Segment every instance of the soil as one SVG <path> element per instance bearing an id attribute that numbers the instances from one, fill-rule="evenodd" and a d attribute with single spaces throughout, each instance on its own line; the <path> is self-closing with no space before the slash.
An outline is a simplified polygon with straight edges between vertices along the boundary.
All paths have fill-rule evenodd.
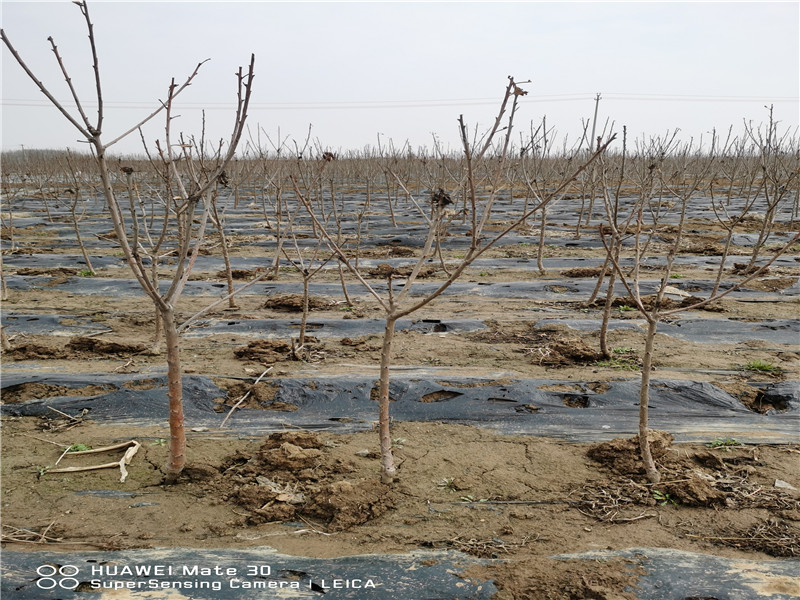
<path id="1" fill-rule="evenodd" d="M 397 553 L 417 549 L 456 549 L 475 556 L 511 561 L 472 569 L 470 575 L 493 579 L 501 591 L 497 598 L 635 598 L 620 591 L 636 580 L 625 561 L 568 563 L 547 558 L 559 553 L 655 546 L 750 559 L 798 556 L 800 529 L 800 498 L 797 491 L 774 489 L 775 480 L 796 481 L 798 447 L 673 445 L 668 434 L 654 433 L 654 447 L 666 483 L 656 486 L 646 484 L 633 439 L 594 444 L 574 444 L 552 439 L 500 435 L 471 427 L 430 423 L 397 423 L 393 432 L 400 469 L 400 481 L 390 488 L 377 479 L 379 457 L 376 434 L 369 432 L 346 435 L 289 431 L 255 439 L 222 438 L 201 432 L 189 434 L 190 463 L 177 485 L 162 485 L 166 428 L 107 427 L 86 422 L 65 431 L 42 431 L 42 423 L 30 418 L 9 418 L 4 422 L 3 453 L 4 523 L 9 526 L 47 533 L 49 546 L 72 552 L 90 547 L 108 549 L 173 547 L 242 548 L 270 545 L 283 553 L 322 557 L 367 553 Z M 95 448 L 131 438 L 143 444 L 121 484 L 118 470 L 43 474 L 40 467 L 53 464 L 66 446 L 78 442 Z M 71 466 L 104 463 L 94 456 L 62 460 Z M 5 527 L 6 548 L 29 549 L 29 544 L 11 542 L 12 529 Z M 126 492 L 124 497 L 102 491 Z"/>
<path id="2" fill-rule="evenodd" d="M 708 444 L 675 444 L 667 432 L 652 432 L 662 483 L 648 483 L 638 458 L 636 438 L 587 445 L 548 438 L 501 435 L 481 428 L 439 423 L 397 422 L 392 430 L 399 477 L 393 486 L 380 483 L 377 432 L 341 434 L 293 429 L 260 437 L 188 428 L 188 466 L 175 486 L 162 483 L 168 431 L 165 426 L 136 427 L 101 425 L 85 418 L 54 415 L 47 418 L 4 418 L 2 442 L 3 547 L 9 549 L 30 549 L 235 548 L 270 546 L 283 553 L 315 557 L 404 552 L 416 549 L 455 549 L 474 556 L 506 560 L 472 568 L 464 575 L 495 580 L 498 600 L 547 599 L 632 600 L 638 574 L 627 561 L 559 561 L 551 556 L 594 549 L 660 547 L 754 560 L 800 556 L 800 446 L 740 445 L 734 440 L 708 440 Z M 614 329 L 609 332 L 612 360 L 601 360 L 597 331 L 579 332 L 563 326 L 535 327 L 540 318 L 599 319 L 601 310 L 567 294 L 560 300 L 444 296 L 412 316 L 416 319 L 470 318 L 484 321 L 486 329 L 471 333 L 401 331 L 395 336 L 395 368 L 426 366 L 441 369 L 442 377 L 533 378 L 603 382 L 637 375 L 644 346 L 642 330 Z M 74 373 L 162 373 L 165 366 L 163 348 L 152 340 L 156 321 L 152 308 L 144 298 L 89 296 L 60 292 L 57 285 L 74 271 L 47 272 L 55 280 L 34 290 L 11 290 L 3 310 L 88 317 L 106 332 L 91 336 L 9 335 L 11 349 L 2 354 L 6 369 L 35 368 Z M 302 350 L 286 340 L 266 340 L 225 333 L 183 339 L 183 371 L 211 375 L 228 394 L 217 403 L 221 415 L 237 407 L 293 412 L 292 404 L 275 402 L 270 378 L 376 373 L 382 336 L 308 339 Z M 764 405 L 750 383 L 795 378 L 800 364 L 797 348 L 762 340 L 701 345 L 658 333 L 655 366 L 657 377 L 714 382 L 758 413 L 782 408 Z M 142 443 L 121 484 L 119 469 L 64 473 L 46 472 L 72 444 L 100 447 L 133 439 Z M 689 313 L 707 318 L 789 319 L 797 317 L 797 301 L 752 302 L 725 297 L 710 311 Z M 281 318 L 302 308 L 301 295 L 239 297 L 237 309 L 221 309 L 213 316 L 226 319 Z M 381 318 L 384 311 L 351 283 L 352 306 L 325 297 L 312 300 L 315 319 Z M 555 290 L 564 277 L 596 277 L 600 270 L 537 274 L 510 269 L 491 274 L 471 268 L 463 279 L 474 282 L 551 279 Z M 4 390 L 3 403 L 93 391 L 27 384 Z M 772 277 L 754 281 L 753 288 L 769 293 L 793 285 L 800 269 L 773 269 Z M 185 295 L 178 306 L 179 322 L 207 306 L 209 298 Z M 416 250 L 390 244 L 364 252 L 375 257 L 413 256 Z M 65 455 L 58 466 L 94 465 L 105 457 Z M 642 319 L 626 300 L 617 301 L 614 320 Z M 498 249 L 491 256 L 535 256 L 535 249 L 521 246 Z M 372 274 L 375 278 L 401 277 L 408 272 L 382 264 Z M 756 372 L 743 367 L 755 359 L 774 365 L 774 370 Z M 339 282 L 338 272 L 321 271 L 313 281 Z M 709 249 L 700 236 L 686 244 L 699 254 Z M 708 271 L 683 269 L 683 278 L 709 278 Z M 281 272 L 278 279 L 302 284 L 298 274 Z M 105 269 L 100 277 L 128 276 L 122 269 Z M 233 255 L 257 256 L 258 248 L 241 247 Z M 570 255 L 599 256 L 599 251 L 569 249 Z M 216 279 L 217 271 L 195 274 L 198 279 Z M 425 277 L 440 278 L 444 273 L 426 268 Z M 241 270 L 236 277 L 249 278 L 258 272 Z"/>

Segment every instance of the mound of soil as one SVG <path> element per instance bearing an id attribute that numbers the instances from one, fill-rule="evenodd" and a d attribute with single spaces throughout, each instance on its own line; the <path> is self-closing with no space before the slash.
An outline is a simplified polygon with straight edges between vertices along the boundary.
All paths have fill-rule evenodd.
<path id="1" fill-rule="evenodd" d="M 231 277 L 235 280 L 246 280 L 251 279 L 263 273 L 264 268 L 260 267 L 259 268 L 249 269 L 231 269 Z M 228 276 L 225 270 L 216 272 L 215 277 L 220 279 L 224 279 Z"/>
<path id="2" fill-rule="evenodd" d="M 88 337 L 78 337 L 72 339 L 67 345 L 68 349 L 74 352 L 101 355 L 123 355 L 144 352 L 148 348 L 143 344 L 130 344 L 106 341 Z"/>
<path id="3" fill-rule="evenodd" d="M 76 388 L 60 385 L 55 385 L 42 383 L 30 382 L 9 386 L 3 389 L 2 396 L 2 403 L 7 404 L 23 402 L 36 399 L 70 396 L 85 397 L 93 396 L 105 393 L 113 389 L 113 386 L 103 385 L 92 385 Z"/>
<path id="4" fill-rule="evenodd" d="M 652 295 L 642 296 L 641 299 L 643 306 L 649 311 L 653 311 L 656 307 L 657 296 L 653 293 Z M 663 296 L 658 307 L 661 309 L 670 309 L 679 306 L 678 302 L 668 297 Z M 636 304 L 632 297 L 628 297 L 626 298 L 615 298 L 611 305 L 616 306 L 627 305 L 635 308 Z"/>
<path id="5" fill-rule="evenodd" d="M 413 257 L 416 251 L 412 248 L 400 245 L 390 244 L 376 244 L 375 250 L 371 254 L 375 256 L 398 257 Z"/>
<path id="6" fill-rule="evenodd" d="M 61 347 L 54 347 L 33 343 L 27 343 L 14 347 L 6 352 L 15 359 L 20 360 L 36 360 L 59 359 L 70 358 L 73 354 Z"/>
<path id="7" fill-rule="evenodd" d="M 16 270 L 17 275 L 26 276 L 48 276 L 52 277 L 61 276 L 73 276 L 77 274 L 78 270 L 74 268 L 62 267 L 24 267 Z"/>
<path id="8" fill-rule="evenodd" d="M 147 346 L 139 343 L 130 344 L 106 341 L 88 337 L 77 337 L 71 339 L 64 347 L 44 345 L 33 342 L 17 345 L 7 352 L 16 360 L 48 360 L 79 359 L 96 356 L 124 356 L 142 353 L 147 350 Z"/>
<path id="9" fill-rule="evenodd" d="M 568 327 L 558 324 L 549 325 L 540 329 L 536 329 L 536 323 L 529 322 L 521 327 L 517 325 L 508 326 L 490 322 L 486 322 L 493 328 L 489 331 L 469 335 L 473 340 L 488 344 L 507 343 L 523 346 L 519 351 L 529 357 L 534 364 L 550 367 L 563 367 L 575 365 L 586 365 L 601 359 L 602 355 L 581 338 L 575 336 Z"/>
<path id="10" fill-rule="evenodd" d="M 294 412 L 299 408 L 293 404 L 275 400 L 276 393 L 280 388 L 265 382 L 250 384 L 243 382 L 230 383 L 229 381 L 221 381 L 217 384 L 227 390 L 227 399 L 220 399 L 220 403 L 214 408 L 219 412 L 225 411 L 235 406 L 240 408 L 275 410 Z"/>
<path id="11" fill-rule="evenodd" d="M 223 498 L 248 510 L 247 523 L 253 525 L 270 522 L 289 520 L 302 516 L 322 520 L 330 531 L 343 531 L 377 518 L 396 505 L 396 497 L 389 487 L 376 480 L 362 478 L 350 479 L 346 477 L 356 471 L 356 467 L 341 460 L 331 460 L 326 453 L 325 445 L 316 434 L 308 432 L 280 432 L 269 436 L 254 455 L 238 452 L 223 463 L 220 489 L 225 491 Z"/>
<path id="12" fill-rule="evenodd" d="M 636 585 L 638 573 L 633 566 L 620 559 L 614 565 L 593 563 L 587 561 L 577 564 L 568 564 L 548 558 L 543 560 L 517 562 L 513 564 L 492 565 L 482 569 L 474 568 L 470 570 L 470 574 L 487 576 L 494 579 L 499 591 L 492 600 L 533 600 L 562 598 L 572 600 L 636 600 L 637 596 L 624 590 Z"/>
<path id="13" fill-rule="evenodd" d="M 761 268 L 759 265 L 748 265 L 748 263 L 734 263 L 731 273 L 735 275 L 741 275 L 746 276 L 756 272 Z M 761 273 L 763 275 L 767 275 L 769 272 L 769 268 L 765 268 Z"/>
<path id="14" fill-rule="evenodd" d="M 688 307 L 692 307 L 706 300 L 704 298 L 695 296 L 687 296 L 680 302 L 679 306 L 682 308 Z M 699 310 L 703 310 L 709 312 L 726 312 L 726 310 L 720 302 L 710 302 L 712 303 L 702 305 L 696 309 Z"/>
<path id="15" fill-rule="evenodd" d="M 387 263 L 382 263 L 367 272 L 368 276 L 376 278 L 400 277 L 400 278 L 410 276 L 413 270 L 413 266 L 393 267 Z M 418 278 L 428 278 L 432 276 L 436 273 L 436 268 L 425 265 L 420 268 L 417 275 Z"/>
<path id="16" fill-rule="evenodd" d="M 570 278 L 582 278 L 597 277 L 601 274 L 602 267 L 577 267 L 575 268 L 567 269 L 561 272 L 562 276 Z M 607 268 L 604 275 L 608 275 L 611 271 Z"/>
<path id="17" fill-rule="evenodd" d="M 589 363 L 600 359 L 601 355 L 593 348 L 581 339 L 576 337 L 554 339 L 547 344 L 548 354 L 539 363 L 556 366 L 559 365 L 567 365 L 579 363 Z"/>
<path id="18" fill-rule="evenodd" d="M 274 340 L 256 340 L 243 347 L 234 350 L 234 357 L 244 360 L 250 360 L 262 363 L 273 363 L 287 360 L 290 356 L 292 348 L 290 344 L 286 342 Z"/>
<path id="19" fill-rule="evenodd" d="M 797 281 L 797 277 L 773 277 L 761 279 L 757 278 L 744 286 L 744 289 L 751 289 L 769 292 L 777 292 L 793 286 Z"/>
<path id="20" fill-rule="evenodd" d="M 621 475 L 644 475 L 644 468 L 639 453 L 639 435 L 632 438 L 618 438 L 591 446 L 587 451 L 587 456 L 612 472 Z M 651 430 L 649 435 L 652 454 L 655 461 L 660 462 L 670 449 L 674 438 L 669 432 Z"/>
<path id="21" fill-rule="evenodd" d="M 302 294 L 290 293 L 286 294 L 278 294 L 269 296 L 262 306 L 262 308 L 285 312 L 303 312 L 304 298 Z M 309 296 L 308 300 L 309 304 L 309 310 L 323 310 L 331 307 L 335 303 L 319 296 Z"/>
<path id="22" fill-rule="evenodd" d="M 785 529 L 788 534 L 771 539 L 741 538 L 739 542 L 752 544 L 748 547 L 776 556 L 787 556 L 786 552 L 800 553 L 796 545 L 800 538 L 800 529 L 797 525 L 800 503 L 797 494 L 788 493 L 774 486 L 770 489 L 750 482 L 749 477 L 766 465 L 757 459 L 756 452 L 743 446 L 736 447 L 707 445 L 710 450 L 698 450 L 679 454 L 671 449 L 673 438 L 668 432 L 650 430 L 650 437 L 653 456 L 662 477 L 660 484 L 651 484 L 643 477 L 644 471 L 639 454 L 639 438 L 617 439 L 591 446 L 586 454 L 613 474 L 611 483 L 605 482 L 600 486 L 589 485 L 584 488 L 582 498 L 587 507 L 584 512 L 606 522 L 623 522 L 653 516 L 635 507 L 658 505 L 738 510 L 748 508 L 766 509 L 782 516 L 792 523 L 777 520 L 778 529 Z M 721 534 L 707 538 L 715 543 L 728 544 L 729 538 Z M 630 518 L 637 510 L 640 514 Z"/>

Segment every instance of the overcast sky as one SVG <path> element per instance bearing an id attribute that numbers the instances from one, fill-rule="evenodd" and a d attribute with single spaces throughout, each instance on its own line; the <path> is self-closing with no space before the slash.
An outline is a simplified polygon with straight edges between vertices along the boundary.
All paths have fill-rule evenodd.
<path id="1" fill-rule="evenodd" d="M 235 93 L 235 70 L 256 54 L 256 76 L 249 124 L 253 140 L 260 130 L 263 145 L 280 137 L 303 142 L 311 125 L 312 136 L 327 150 L 360 150 L 378 143 L 432 148 L 434 133 L 446 148 L 458 149 L 457 117 L 462 113 L 470 126 L 489 127 L 510 74 L 520 81 L 531 80 L 517 118 L 521 133 L 546 116 L 548 125 L 573 140 L 593 112 L 595 94 L 601 93 L 600 120 L 610 119 L 636 137 L 658 135 L 679 127 L 682 140 L 707 135 L 712 128 L 741 131 L 743 121 L 764 122 L 771 103 L 782 128 L 798 126 L 800 23 L 799 2 L 562 2 L 394 3 L 372 2 L 135 2 L 91 1 L 106 105 L 105 140 L 109 141 L 151 111 L 164 96 L 171 78 L 184 79 L 199 61 L 209 58 L 192 87 L 180 98 L 176 129 L 199 136 L 202 108 L 206 108 L 209 138 L 227 137 Z M 2 1 L 2 27 L 29 65 L 53 92 L 66 101 L 70 97 L 46 38 L 52 35 L 90 112 L 96 108 L 86 29 L 79 10 L 72 2 Z M 2 149 L 87 147 L 76 142 L 80 135 L 51 106 L 3 47 L 2 68 Z M 141 153 L 141 142 L 137 134 L 116 145 L 115 152 Z M 163 119 L 146 129 L 148 143 L 163 134 Z"/>

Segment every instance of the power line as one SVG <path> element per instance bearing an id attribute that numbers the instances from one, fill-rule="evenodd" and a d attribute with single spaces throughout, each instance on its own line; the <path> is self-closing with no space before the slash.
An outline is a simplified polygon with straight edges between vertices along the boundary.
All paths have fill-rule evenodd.
<path id="1" fill-rule="evenodd" d="M 498 98 L 466 98 L 464 99 L 343 101 L 305 102 L 260 102 L 250 103 L 251 110 L 283 111 L 292 110 L 344 110 L 391 109 L 452 107 L 497 104 Z M 782 96 L 736 96 L 643 94 L 609 92 L 602 95 L 603 100 L 611 101 L 660 102 L 765 102 L 769 103 L 796 102 L 800 101 L 800 97 Z M 570 93 L 566 94 L 534 95 L 527 96 L 523 101 L 533 103 L 590 101 L 594 99 L 595 93 Z M 182 110 L 231 110 L 234 104 L 227 102 L 181 102 L 176 105 Z M 109 109 L 151 109 L 158 104 L 154 101 L 105 101 L 104 106 Z M 11 107 L 41 108 L 52 106 L 46 99 L 3 99 L 0 105 Z M 91 107 L 96 106 L 95 102 L 86 102 L 84 106 Z M 64 102 L 64 106 L 75 107 L 74 102 Z"/>

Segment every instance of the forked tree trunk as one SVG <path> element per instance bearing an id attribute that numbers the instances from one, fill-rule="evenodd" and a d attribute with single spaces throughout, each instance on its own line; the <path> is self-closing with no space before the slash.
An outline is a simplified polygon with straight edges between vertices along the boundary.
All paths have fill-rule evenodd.
<path id="1" fill-rule="evenodd" d="M 387 314 L 381 356 L 379 387 L 379 432 L 381 456 L 381 481 L 386 485 L 394 482 L 396 470 L 392 450 L 392 441 L 390 427 L 389 369 L 391 361 L 392 345 L 397 317 Z"/>
<path id="2" fill-rule="evenodd" d="M 654 315 L 648 317 L 648 326 L 643 361 L 640 394 L 639 419 L 639 434 L 640 452 L 647 478 L 652 483 L 657 483 L 661 480 L 652 455 L 649 439 L 648 415 L 649 401 L 649 386 L 654 344 L 658 323 L 658 317 Z"/>
<path id="3" fill-rule="evenodd" d="M 168 379 L 169 419 L 170 434 L 169 455 L 165 470 L 165 483 L 174 484 L 185 465 L 186 440 L 185 435 L 182 396 L 182 375 L 177 327 L 175 321 L 174 309 L 170 307 L 161 311 L 161 315 L 165 337 L 167 352 Z"/>

